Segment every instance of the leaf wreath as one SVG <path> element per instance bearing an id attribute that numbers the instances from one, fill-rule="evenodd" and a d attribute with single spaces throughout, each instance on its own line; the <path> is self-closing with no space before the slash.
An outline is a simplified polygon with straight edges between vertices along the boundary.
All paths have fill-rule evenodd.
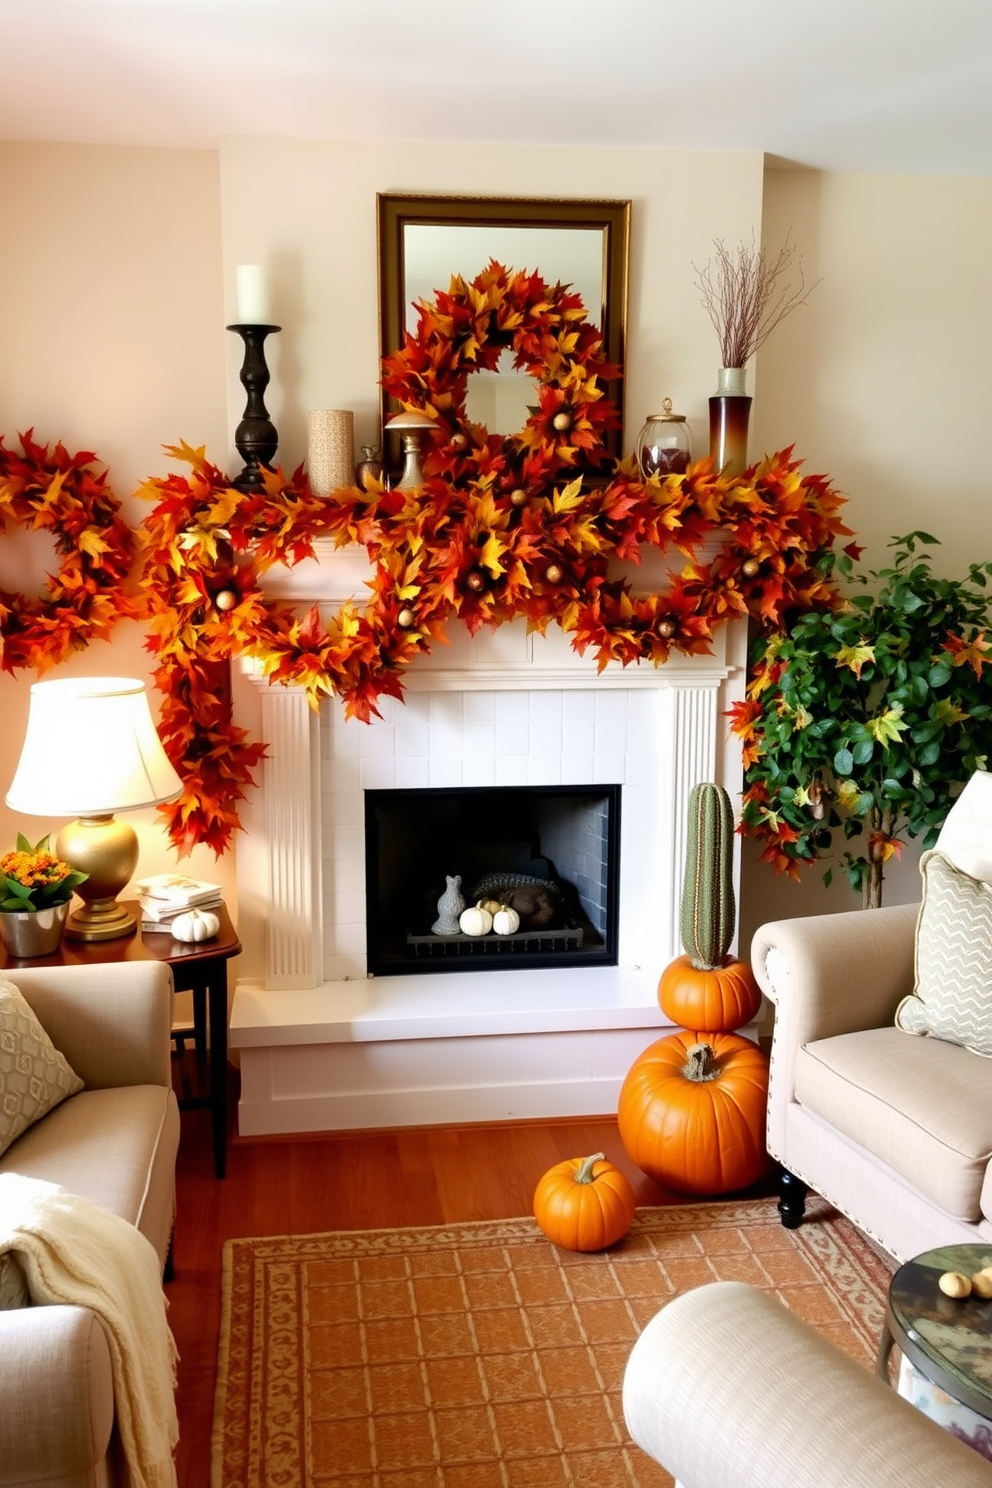
<path id="1" fill-rule="evenodd" d="M 723 478 L 704 460 L 682 474 L 642 481 L 631 458 L 595 483 L 583 475 L 609 464 L 602 435 L 620 422 L 606 389 L 618 372 L 604 357 L 602 338 L 569 288 L 492 263 L 474 280 L 452 279 L 449 289 L 418 305 L 417 329 L 383 365 L 383 387 L 407 409 L 425 412 L 436 424 L 422 459 L 425 481 L 417 489 L 343 488 L 329 498 L 314 496 L 302 471 L 265 473 L 262 492 L 243 494 L 198 450 L 183 444 L 166 452 L 192 468 L 192 475 L 147 480 L 141 492 L 156 503 L 140 534 L 149 647 L 159 659 L 156 680 L 164 695 L 162 737 L 187 786 L 181 801 L 165 808 L 173 840 L 182 852 L 203 841 L 221 853 L 238 825 L 237 804 L 265 750 L 233 725 L 216 670 L 235 656 L 248 656 L 270 681 L 303 687 L 314 707 L 327 695 L 340 696 L 349 717 L 370 721 L 383 694 L 401 698 L 403 671 L 459 618 L 472 632 L 522 616 L 539 633 L 555 622 L 599 664 L 666 661 L 673 651 L 706 654 L 718 626 L 747 614 L 768 631 L 780 630 L 790 612 L 835 606 L 832 547 L 848 531 L 837 516 L 843 500 L 823 476 L 804 476 L 788 448 L 736 478 Z M 317 538 L 364 546 L 372 563 L 371 595 L 364 607 L 348 602 L 327 619 L 315 605 L 304 615 L 266 597 L 259 581 L 268 567 L 312 557 Z M 521 433 L 508 437 L 490 433 L 466 415 L 467 380 L 473 371 L 495 367 L 502 352 L 537 382 L 537 402 Z M 638 563 L 645 547 L 681 555 L 682 569 L 657 593 L 637 594 L 616 562 Z"/>
<path id="2" fill-rule="evenodd" d="M 19 436 L 20 452 L 7 448 L 0 436 L 0 526 L 16 525 L 53 534 L 59 570 L 48 578 L 43 594 L 34 596 L 0 590 L 0 667 L 10 673 L 29 667 L 41 672 L 60 663 L 94 639 L 106 639 L 117 620 L 136 612 L 123 587 L 131 566 L 133 550 L 132 533 L 120 515 L 120 505 L 106 485 L 106 472 L 93 469 L 96 456 L 89 452 L 69 453 L 60 441 L 52 447 L 36 443 L 30 430 Z"/>
<path id="3" fill-rule="evenodd" d="M 836 595 L 826 557 L 837 535 L 849 533 L 836 516 L 843 501 L 824 477 L 802 476 L 788 449 L 737 479 L 722 479 L 705 460 L 683 475 L 642 481 L 631 458 L 606 483 L 584 483 L 576 468 L 595 469 L 607 461 L 601 435 L 620 421 L 604 389 L 618 371 L 604 360 L 601 333 L 586 321 L 580 299 L 565 288 L 493 263 L 470 284 L 455 276 L 448 290 L 419 305 L 417 333 L 407 333 L 403 349 L 384 360 L 383 388 L 405 406 L 435 420 L 432 442 L 423 459 L 424 485 L 414 491 L 338 491 L 331 529 L 337 541 L 363 543 L 374 565 L 372 623 L 389 633 L 401 622 L 422 649 L 453 614 L 473 631 L 523 615 L 533 631 L 559 623 L 580 653 L 592 649 L 599 663 L 667 660 L 672 651 L 707 652 L 715 626 L 747 613 L 774 629 L 791 609 L 833 605 Z M 538 402 L 520 435 L 496 436 L 466 418 L 466 392 L 471 371 L 494 367 L 503 351 L 538 384 Z M 643 548 L 674 549 L 690 561 L 663 592 L 641 598 L 616 571 L 616 559 L 639 563 Z M 719 554 L 703 565 L 697 555 L 704 540 L 721 541 Z"/>

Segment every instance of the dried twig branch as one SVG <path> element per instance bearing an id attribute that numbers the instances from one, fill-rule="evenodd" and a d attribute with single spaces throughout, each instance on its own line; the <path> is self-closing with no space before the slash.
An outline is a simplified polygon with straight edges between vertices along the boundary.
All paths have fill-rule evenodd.
<path id="1" fill-rule="evenodd" d="M 805 303 L 818 281 L 807 288 L 796 247 L 787 242 L 772 260 L 763 251 L 741 243 L 733 254 L 722 240 L 715 240 L 716 258 L 700 269 L 694 264 L 698 285 L 702 293 L 702 302 L 719 337 L 723 367 L 742 368 L 775 328 L 792 310 Z M 798 272 L 800 284 L 792 290 L 788 284 L 794 266 Z"/>

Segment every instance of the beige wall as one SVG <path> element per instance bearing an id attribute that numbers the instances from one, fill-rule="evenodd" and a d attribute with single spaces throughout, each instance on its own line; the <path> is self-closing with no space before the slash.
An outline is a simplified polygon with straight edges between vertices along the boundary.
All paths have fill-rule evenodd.
<path id="1" fill-rule="evenodd" d="M 714 388 L 719 349 L 696 290 L 692 265 L 706 261 L 718 236 L 731 243 L 761 232 L 775 246 L 790 228 L 811 278 L 823 277 L 808 305 L 779 328 L 759 358 L 751 454 L 793 442 L 812 470 L 827 470 L 850 497 L 849 516 L 874 565 L 883 563 L 888 536 L 924 526 L 943 539 L 938 561 L 949 572 L 992 554 L 992 508 L 987 497 L 985 412 L 992 306 L 986 284 L 992 253 L 991 182 L 768 171 L 756 154 L 312 142 L 238 138 L 211 153 L 0 143 L 0 184 L 6 206 L 0 251 L 0 428 L 8 438 L 33 424 L 38 437 L 97 450 L 136 521 L 146 509 L 129 498 L 141 477 L 169 469 L 160 446 L 182 439 L 206 445 L 213 460 L 237 469 L 232 432 L 243 408 L 237 340 L 223 329 L 234 313 L 234 268 L 240 262 L 265 261 L 272 273 L 274 310 L 284 330 L 270 341 L 270 409 L 280 432 L 280 462 L 291 467 L 305 457 L 305 414 L 310 407 L 348 407 L 356 412 L 356 444 L 378 439 L 375 195 L 377 191 L 631 198 L 633 205 L 628 337 L 627 442 L 667 393 L 690 418 L 698 451 L 706 448 L 706 398 Z M 741 904 L 742 945 L 759 922 L 775 915 L 855 906 L 846 887 L 823 893 L 814 874 L 798 889 L 749 861 Z M 76 657 L 65 671 L 148 675 L 150 666 L 137 625 Z M 0 782 L 6 787 L 19 754 L 31 677 L 0 675 Z M 11 533 L 0 544 L 0 587 L 25 587 L 25 568 L 41 573 L 48 555 Z M 144 871 L 171 864 L 171 852 L 151 813 L 141 826 Z M 233 864 L 200 849 L 191 866 L 233 887 Z M 14 817 L 0 805 L 0 844 L 20 829 L 39 836 L 49 823 Z M 904 870 L 889 897 L 915 897 L 915 878 Z"/>
<path id="2" fill-rule="evenodd" d="M 491 147 L 350 145 L 237 138 L 214 153 L 0 143 L 0 184 L 8 204 L 0 252 L 0 429 L 9 439 L 32 425 L 38 438 L 94 450 L 109 465 L 112 485 L 136 523 L 147 508 L 130 495 L 144 476 L 168 472 L 165 443 L 203 443 L 216 463 L 238 469 L 232 434 L 245 402 L 239 379 L 240 342 L 223 329 L 235 316 L 234 268 L 240 262 L 263 261 L 272 273 L 274 309 L 284 330 L 268 342 L 273 379 L 267 401 L 280 433 L 279 461 L 289 468 L 305 458 L 305 414 L 308 407 L 349 407 L 356 413 L 356 443 L 378 439 L 378 323 L 375 195 L 390 190 L 506 195 L 630 197 L 634 203 L 631 254 L 628 423 L 634 430 L 668 393 L 696 422 L 697 440 L 705 441 L 705 400 L 717 366 L 716 346 L 692 288 L 692 261 L 706 258 L 715 235 L 760 231 L 762 161 L 760 155 L 701 155 Z M 151 675 L 140 627 L 122 623 L 110 644 L 94 644 L 59 670 L 64 674 Z M 5 791 L 19 756 L 33 675 L 0 676 L 0 781 Z M 46 540 L 9 531 L 0 542 L 0 588 L 38 588 L 52 553 Z M 142 839 L 142 872 L 171 866 L 176 859 L 152 811 L 132 817 Z M 3 808 L 0 790 L 0 844 L 22 831 L 35 838 L 59 822 L 17 816 Z M 187 865 L 205 876 L 219 877 L 234 898 L 234 854 L 220 861 L 201 848 Z M 252 690 L 237 682 L 243 722 L 254 727 Z"/>
<path id="3" fill-rule="evenodd" d="M 963 576 L 970 562 L 992 559 L 992 502 L 989 477 L 990 379 L 988 348 L 992 345 L 992 298 L 988 287 L 992 248 L 992 181 L 769 169 L 764 182 L 764 239 L 773 251 L 790 236 L 802 252 L 807 281 L 821 280 L 805 306 L 780 325 L 759 354 L 751 454 L 793 443 L 810 470 L 827 472 L 849 500 L 845 517 L 866 549 L 863 562 L 872 569 L 887 565 L 890 538 L 921 528 L 941 540 L 933 560 L 936 573 Z M 776 878 L 750 854 L 741 915 L 742 943 L 766 919 L 858 907 L 859 901 L 842 881 L 826 892 L 816 871 L 807 872 L 801 887 Z M 887 873 L 884 902 L 911 902 L 919 898 L 918 853 L 912 849 Z"/>
<path id="4" fill-rule="evenodd" d="M 225 437 L 224 345 L 217 157 L 212 153 L 0 143 L 0 188 L 5 206 L 0 250 L 0 430 L 10 446 L 19 432 L 33 426 L 38 440 L 94 451 L 109 468 L 110 484 L 136 524 L 148 507 L 131 496 L 141 479 L 169 471 L 161 446 L 181 439 L 221 446 Z M 19 830 L 34 839 L 62 822 L 15 815 L 2 804 L 22 743 L 32 674 L 0 674 L 0 842 L 5 850 Z M 151 665 L 138 624 L 118 625 L 111 643 L 93 644 L 51 675 L 150 675 Z M 0 586 L 14 591 L 39 586 L 53 556 L 47 539 L 8 532 L 0 543 Z M 177 861 L 153 811 L 131 815 L 142 843 L 141 872 L 160 871 Z M 196 873 L 221 878 L 233 900 L 233 864 L 217 864 L 212 853 L 200 848 L 187 863 Z"/>
<path id="5" fill-rule="evenodd" d="M 794 441 L 811 469 L 828 471 L 849 500 L 848 516 L 871 568 L 885 566 L 889 539 L 920 528 L 941 539 L 934 567 L 945 574 L 961 574 L 970 562 L 992 556 L 992 503 L 989 498 L 990 348 L 992 344 L 992 297 L 988 289 L 992 247 L 992 181 L 771 170 L 765 175 L 765 241 L 780 243 L 788 232 L 802 249 L 808 278 L 821 280 L 806 306 L 782 323 L 759 356 L 755 427 L 758 444 L 765 449 Z"/>
<path id="6" fill-rule="evenodd" d="M 268 404 L 280 434 L 280 460 L 289 465 L 305 457 L 305 412 L 311 408 L 351 408 L 356 416 L 356 444 L 378 441 L 379 349 L 376 226 L 376 192 L 421 192 L 459 195 L 616 198 L 632 200 L 626 413 L 628 444 L 666 394 L 689 416 L 700 448 L 706 440 L 706 397 L 715 387 L 718 345 L 694 286 L 693 264 L 709 257 L 715 236 L 760 233 L 763 160 L 757 153 L 689 153 L 658 151 L 364 142 L 331 142 L 238 138 L 223 142 L 221 155 L 225 296 L 229 314 L 235 310 L 235 266 L 246 261 L 267 263 L 272 281 L 272 312 L 284 330 L 269 340 L 273 378 Z M 243 408 L 234 348 L 228 348 L 231 427 Z"/>

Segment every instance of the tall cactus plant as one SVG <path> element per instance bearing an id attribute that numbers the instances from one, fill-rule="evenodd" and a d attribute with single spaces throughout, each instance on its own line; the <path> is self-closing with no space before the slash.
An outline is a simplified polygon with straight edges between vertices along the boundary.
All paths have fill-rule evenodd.
<path id="1" fill-rule="evenodd" d="M 694 785 L 690 793 L 688 808 L 688 835 L 680 921 L 681 941 L 694 969 L 711 970 L 724 964 L 734 932 L 736 913 L 732 868 L 734 827 L 732 807 L 727 792 L 718 784 L 706 782 Z"/>
<path id="2" fill-rule="evenodd" d="M 639 1167 L 669 1188 L 692 1193 L 720 1193 L 746 1186 L 759 1179 L 767 1164 L 764 1133 L 768 1059 L 755 1042 L 732 1031 L 750 1022 L 760 1007 L 761 995 L 748 964 L 728 956 L 736 919 L 732 875 L 734 822 L 728 795 L 719 785 L 704 782 L 691 789 L 688 805 L 688 831 L 680 926 L 686 953 L 669 964 L 659 980 L 659 1004 L 679 1030 L 654 1042 L 636 1059 L 620 1089 L 617 1126 L 627 1152 Z"/>
<path id="3" fill-rule="evenodd" d="M 657 992 L 662 1010 L 677 1024 L 700 1033 L 729 1032 L 751 1021 L 760 1006 L 761 994 L 747 963 L 727 955 L 735 927 L 736 906 L 733 885 L 733 814 L 728 793 L 718 784 L 706 782 L 693 786 L 689 799 L 687 849 L 680 918 L 681 939 L 686 953 L 664 969 Z"/>

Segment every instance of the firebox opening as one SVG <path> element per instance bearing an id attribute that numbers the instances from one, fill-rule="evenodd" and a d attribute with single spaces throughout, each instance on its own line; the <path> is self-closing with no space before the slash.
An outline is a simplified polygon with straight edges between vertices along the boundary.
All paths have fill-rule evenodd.
<path id="1" fill-rule="evenodd" d="M 620 785 L 374 790 L 365 791 L 367 963 L 370 975 L 567 966 L 617 965 L 619 887 Z M 460 878 L 460 892 L 467 906 L 482 898 L 509 902 L 520 914 L 520 926 L 513 935 L 438 933 L 439 905 L 449 878 Z"/>

